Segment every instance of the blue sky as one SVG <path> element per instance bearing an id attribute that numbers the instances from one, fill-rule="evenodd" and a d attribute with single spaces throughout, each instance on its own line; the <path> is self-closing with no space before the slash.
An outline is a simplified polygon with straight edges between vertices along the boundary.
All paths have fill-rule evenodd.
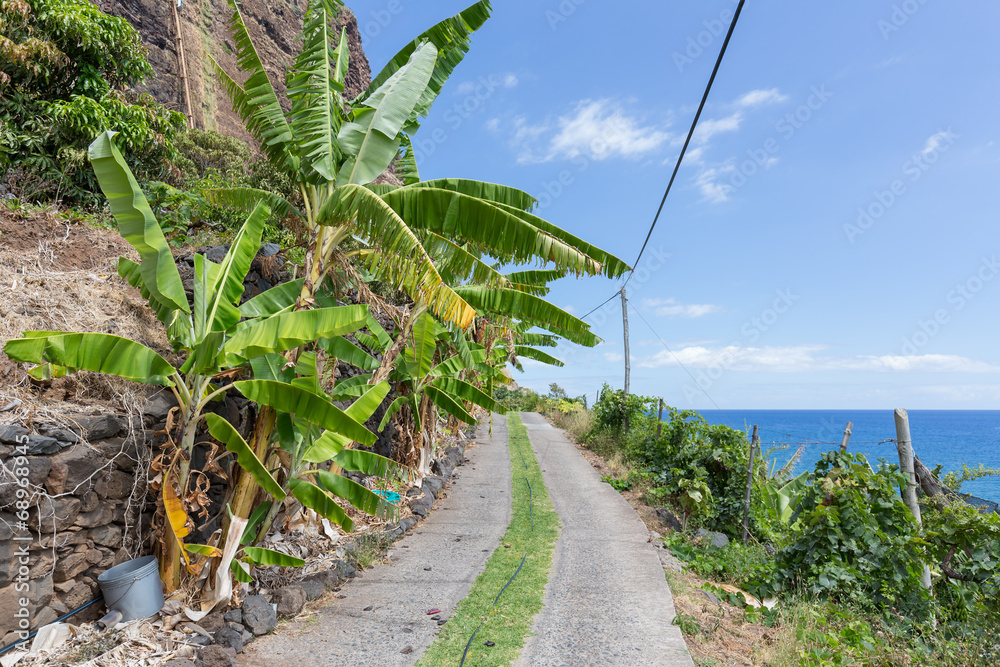
<path id="1" fill-rule="evenodd" d="M 633 392 L 663 396 L 670 404 L 687 408 L 835 408 L 986 409 L 998 406 L 1000 361 L 996 340 L 1000 294 L 1000 187 L 1000 146 L 996 142 L 1000 6 L 986 1 L 874 0 L 822 4 L 751 1 L 747 4 L 684 166 L 629 289 Z M 521 187 L 542 200 L 542 216 L 631 262 L 640 249 L 736 5 L 732 0 L 612 3 L 595 0 L 494 1 L 494 13 L 416 136 L 422 177 L 463 176 Z M 541 390 L 556 381 L 571 394 L 595 393 L 605 381 L 620 388 L 624 377 L 620 300 L 587 318 L 605 342 L 595 349 L 559 348 L 567 367 L 556 369 L 529 362 L 517 382 Z M 464 8 L 465 1 L 374 0 L 353 3 L 373 71 L 424 28 Z M 580 316 L 618 290 L 619 282 L 595 278 L 556 282 L 550 299 Z"/>

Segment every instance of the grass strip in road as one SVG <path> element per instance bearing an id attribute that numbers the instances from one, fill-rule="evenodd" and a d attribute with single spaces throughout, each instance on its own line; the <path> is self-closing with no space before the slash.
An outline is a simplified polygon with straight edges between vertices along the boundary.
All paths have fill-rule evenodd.
<path id="1" fill-rule="evenodd" d="M 554 547 L 560 531 L 560 520 L 552 506 L 525 427 L 516 413 L 508 415 L 509 450 L 512 479 L 512 519 L 501 542 L 467 596 L 460 603 L 438 637 L 416 667 L 458 666 L 470 636 L 483 623 L 469 649 L 465 663 L 466 667 L 499 667 L 511 664 L 520 654 L 534 617 L 543 607 L 543 595 L 551 569 Z M 495 598 L 522 563 L 521 570 L 494 605 Z"/>

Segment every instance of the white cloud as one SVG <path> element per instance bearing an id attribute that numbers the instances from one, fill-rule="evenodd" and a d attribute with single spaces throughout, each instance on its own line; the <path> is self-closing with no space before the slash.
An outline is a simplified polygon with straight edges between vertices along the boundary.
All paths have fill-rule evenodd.
<path id="1" fill-rule="evenodd" d="M 719 306 L 706 304 L 678 304 L 674 298 L 660 298 L 656 299 L 647 299 L 643 300 L 644 307 L 653 309 L 656 314 L 660 316 L 665 316 L 691 318 L 696 318 L 721 311 L 722 310 Z"/>
<path id="2" fill-rule="evenodd" d="M 464 81 L 458 85 L 456 90 L 457 94 L 462 95 L 466 95 L 470 94 L 474 92 L 478 82 L 472 81 Z"/>
<path id="3" fill-rule="evenodd" d="M 941 131 L 929 137 L 922 152 L 923 155 L 928 155 L 936 152 L 944 145 L 949 144 L 946 140 L 950 138 L 950 133 L 946 131 Z"/>
<path id="4" fill-rule="evenodd" d="M 610 352 L 603 355 L 606 361 L 612 363 L 619 363 L 624 361 L 624 355 L 619 353 L 610 353 Z"/>
<path id="5" fill-rule="evenodd" d="M 879 69 L 896 65 L 903 63 L 905 59 L 903 55 L 898 55 L 889 58 L 876 64 L 874 67 L 875 69 Z"/>
<path id="6" fill-rule="evenodd" d="M 718 119 L 712 119 L 701 121 L 697 127 L 692 140 L 696 143 L 705 144 L 718 134 L 729 132 L 735 132 L 739 129 L 743 119 L 743 115 L 740 111 L 729 116 Z"/>
<path id="7" fill-rule="evenodd" d="M 1000 365 L 956 355 L 862 355 L 851 357 L 832 357 L 818 354 L 827 348 L 817 345 L 801 345 L 799 346 L 755 347 L 731 346 L 720 347 L 690 346 L 677 350 L 673 355 L 664 350 L 650 357 L 640 359 L 637 365 L 646 368 L 658 368 L 678 365 L 678 361 L 687 368 L 720 368 L 737 371 L 776 372 L 801 372 L 846 370 L 876 372 L 915 372 L 992 373 L 1000 371 Z"/>
<path id="8" fill-rule="evenodd" d="M 731 185 L 718 182 L 721 176 L 733 171 L 732 164 L 720 167 L 705 168 L 701 170 L 698 175 L 695 183 L 702 195 L 702 200 L 714 203 L 722 203 L 728 201 L 733 188 Z"/>
<path id="9" fill-rule="evenodd" d="M 490 119 L 485 123 L 485 127 L 491 132 L 496 132 L 499 128 L 500 122 L 499 118 L 494 117 Z"/>
<path id="10" fill-rule="evenodd" d="M 572 113 L 558 118 L 554 123 L 546 122 L 534 125 L 528 124 L 524 118 L 515 119 L 513 143 L 520 148 L 519 163 L 548 162 L 557 159 L 568 159 L 583 155 L 593 160 L 603 160 L 615 157 L 638 158 L 656 149 L 671 137 L 667 132 L 652 125 L 642 125 L 638 118 L 628 115 L 622 105 L 609 99 L 579 101 Z M 554 133 L 547 142 L 541 141 L 543 136 Z"/>
<path id="11" fill-rule="evenodd" d="M 511 73 L 507 73 L 504 77 L 503 83 L 505 88 L 512 88 L 517 86 L 519 82 L 518 78 L 515 74 Z"/>
<path id="12" fill-rule="evenodd" d="M 578 312 L 576 308 L 571 305 L 567 305 L 562 308 L 565 312 L 566 312 L 572 315 L 574 315 Z"/>
<path id="13" fill-rule="evenodd" d="M 745 94 L 736 100 L 736 106 L 743 108 L 753 108 L 766 105 L 782 103 L 788 100 L 788 96 L 783 94 L 775 87 L 770 89 L 760 89 L 751 91 Z"/>

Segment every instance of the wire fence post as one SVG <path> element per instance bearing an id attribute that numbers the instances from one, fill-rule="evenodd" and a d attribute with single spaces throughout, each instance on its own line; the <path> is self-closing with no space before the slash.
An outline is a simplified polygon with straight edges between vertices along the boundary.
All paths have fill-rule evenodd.
<path id="1" fill-rule="evenodd" d="M 902 498 L 916 520 L 918 527 L 921 523 L 921 513 L 917 498 L 916 490 L 917 484 L 914 466 L 914 457 L 907 410 L 903 409 L 896 409 L 894 414 L 897 437 L 897 448 L 900 464 L 900 471 L 905 477 L 905 485 L 901 490 Z M 921 583 L 924 588 L 929 590 L 931 585 L 930 572 L 928 565 L 924 563 Z"/>
<path id="2" fill-rule="evenodd" d="M 657 440 L 659 440 L 661 436 L 662 424 L 662 419 L 664 404 L 664 400 L 660 397 L 659 404 L 658 420 L 657 429 Z"/>
<path id="3" fill-rule="evenodd" d="M 744 544 L 748 542 L 749 530 L 748 523 L 752 489 L 755 454 L 758 443 L 758 426 L 754 424 L 753 428 L 750 449 L 749 461 L 742 528 L 743 526 L 743 531 L 742 535 Z"/>
<path id="4" fill-rule="evenodd" d="M 848 444 L 852 434 L 853 422 L 848 421 L 844 431 L 840 448 L 841 454 L 846 453 Z"/>

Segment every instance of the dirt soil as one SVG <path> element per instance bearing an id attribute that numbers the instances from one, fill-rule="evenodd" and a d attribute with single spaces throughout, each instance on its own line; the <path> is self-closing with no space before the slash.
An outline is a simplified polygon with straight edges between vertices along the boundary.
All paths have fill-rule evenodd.
<path id="1" fill-rule="evenodd" d="M 681 572 L 666 572 L 667 578 L 670 585 L 678 618 L 687 621 L 679 624 L 696 665 L 735 667 L 753 667 L 767 664 L 767 647 L 773 643 L 777 631 L 759 624 L 747 622 L 744 611 L 725 602 L 715 603 L 703 588 L 711 582 L 685 570 Z M 633 508 L 651 532 L 663 534 L 670 532 L 656 516 L 655 508 L 644 502 L 642 492 L 634 489 L 620 493 Z M 619 470 L 584 444 L 577 442 L 572 432 L 565 431 L 568 439 L 573 442 L 585 459 L 602 475 L 615 475 Z M 558 423 L 549 419 L 558 428 Z M 696 627 L 698 633 L 691 633 Z"/>
<path id="2" fill-rule="evenodd" d="M 38 211 L 14 211 L 0 207 L 0 346 L 30 330 L 56 330 L 116 334 L 145 344 L 165 355 L 170 355 L 170 347 L 162 327 L 137 291 L 116 275 L 117 257 L 124 256 L 138 260 L 138 256 L 117 232 L 99 228 L 53 209 Z M 114 408 L 134 398 L 138 385 L 88 372 L 44 383 L 30 382 L 25 364 L 17 364 L 0 354 L 0 405 L 18 397 L 25 402 L 21 410 L 62 402 Z M 24 416 L 17 411 L 0 413 L 0 422 L 15 421 Z"/>

